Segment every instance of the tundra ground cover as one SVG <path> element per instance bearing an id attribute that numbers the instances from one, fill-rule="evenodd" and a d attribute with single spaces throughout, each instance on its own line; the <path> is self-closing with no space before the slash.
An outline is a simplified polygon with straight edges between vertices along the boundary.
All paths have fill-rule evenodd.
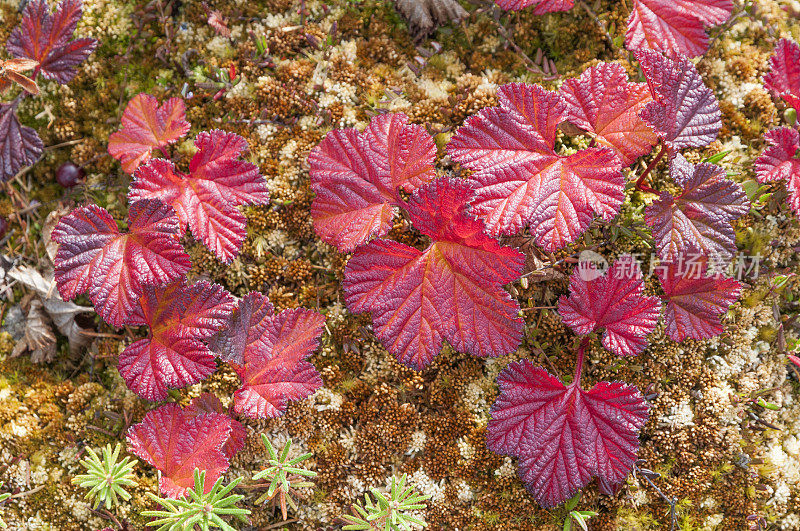
<path id="1" fill-rule="evenodd" d="M 589 524 L 607 528 L 668 525 L 671 506 L 683 526 L 792 525 L 797 470 L 795 384 L 786 354 L 794 349 L 796 221 L 792 208 L 792 70 L 779 67 L 792 53 L 788 44 L 769 62 L 780 35 L 796 41 L 790 15 L 779 3 L 723 6 L 731 22 L 701 22 L 707 54 L 695 60 L 624 48 L 632 7 L 603 2 L 543 15 L 524 9 L 516 15 L 478 8 L 463 26 L 444 28 L 416 49 L 390 5 L 257 4 L 205 11 L 200 4 L 124 6 L 87 1 L 77 33 L 101 42 L 66 90 L 45 82 L 39 108 L 27 97 L 19 104 L 20 121 L 39 130 L 45 147 L 80 140 L 45 152 L 42 160 L 8 186 L 2 207 L 11 227 L 4 254 L 41 267 L 41 281 L 12 264 L 5 314 L 7 351 L 54 351 L 49 365 L 37 366 L 21 356 L 3 362 L 9 421 L 3 430 L 6 489 L 23 495 L 2 505 L 9 524 L 48 522 L 66 529 L 75 523 L 51 504 L 84 508 L 83 491 L 43 471 L 70 473 L 84 444 L 99 448 L 137 433 L 138 481 L 131 503 L 109 515 L 142 526 L 141 510 L 158 508 L 144 493 L 157 493 L 156 467 L 164 481 L 187 489 L 195 482 L 190 464 L 146 450 L 145 422 L 165 407 L 176 424 L 213 424 L 205 483 L 228 467 L 228 479 L 267 468 L 259 434 L 266 429 L 278 449 L 291 437 L 319 475 L 287 525 L 303 528 L 334 523 L 375 486 L 387 490 L 401 474 L 430 498 L 421 516 L 432 528 L 548 528 L 563 524 L 562 508 L 547 509 L 582 489 L 577 509 L 597 511 Z M 96 252 L 135 253 L 162 240 L 170 268 L 143 271 L 116 266 L 122 277 L 156 274 L 164 285 L 132 295 L 103 288 L 109 264 L 74 277 L 75 308 L 55 297 L 46 262 L 55 259 L 56 282 L 68 274 L 54 244 L 78 245 L 63 229 L 75 216 L 91 212 L 106 228 Z M 349 230 L 348 221 L 316 222 L 353 188 L 319 185 L 314 152 L 328 133 L 358 126 L 363 132 L 329 133 L 345 146 L 387 146 L 362 156 L 381 168 L 369 168 L 360 192 L 374 221 Z M 513 430 L 505 406 L 527 408 L 546 391 L 554 407 L 579 397 L 577 414 L 554 408 L 580 452 L 570 479 L 535 469 L 527 440 L 546 441 L 533 429 Z M 276 374 L 262 354 L 279 329 L 306 318 L 310 331 L 292 339 L 292 375 L 306 374 L 308 400 L 287 403 L 266 390 L 263 380 Z M 624 466 L 616 470 L 585 450 L 599 405 L 623 401 L 630 418 L 615 431 Z M 210 157 L 209 139 L 231 146 L 226 172 L 265 186 L 254 191 L 217 193 L 203 169 Z M 151 122 L 168 121 L 180 106 L 187 116 L 149 136 L 131 133 L 124 108 L 135 101 Z M 274 507 L 252 503 L 263 493 L 237 484 L 254 524 L 268 526 L 284 517 Z M 757 254 L 763 271 L 725 279 L 701 277 L 724 261 L 749 266 Z M 68 159 L 87 173 L 80 186 L 64 192 L 53 176 Z M 701 255 L 698 280 L 656 262 L 683 254 Z M 606 275 L 583 279 L 577 261 L 586 250 L 612 265 Z M 155 232 L 137 240 L 138 220 L 143 212 L 157 214 Z M 427 319 L 411 331 L 394 316 L 418 308 Z M 429 282 L 435 294 L 415 308 L 396 295 L 419 293 Z M 79 525 L 117 526 L 107 515 L 83 511 Z M 126 142 L 140 146 L 118 161 L 104 153 Z M 91 333 L 90 345 L 68 353 L 80 328 Z M 640 13 L 665 11 L 658 2 L 633 2 Z M 491 145 L 499 131 L 525 145 Z M 636 274 L 617 286 L 611 274 L 620 268 Z M 459 302 L 446 289 L 458 279 L 459 294 L 474 293 Z M 533 385 L 529 394 L 513 391 L 516 384 Z M 13 28 L 20 16 L 3 8 Z M 146 398 L 175 403 L 154 408 Z M 86 312 L 91 303 L 106 323 Z M 520 513 L 504 520 L 511 503 Z M 588 309 L 580 301 L 609 303 Z M 391 131 L 413 130 L 398 140 Z M 193 285 L 211 298 L 198 300 Z"/>

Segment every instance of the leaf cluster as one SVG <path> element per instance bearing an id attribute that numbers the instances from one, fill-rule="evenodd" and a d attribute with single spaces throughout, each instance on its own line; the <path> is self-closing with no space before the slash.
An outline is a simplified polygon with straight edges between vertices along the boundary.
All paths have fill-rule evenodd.
<path id="1" fill-rule="evenodd" d="M 132 497 L 123 487 L 133 487 L 137 485 L 132 471 L 137 462 L 128 456 L 121 460 L 118 460 L 121 449 L 121 444 L 117 443 L 112 450 L 111 445 L 107 445 L 101 449 L 102 458 L 91 448 L 86 446 L 87 457 L 79 462 L 88 472 L 76 476 L 70 481 L 74 484 L 90 490 L 86 493 L 86 498 L 94 501 L 93 509 L 97 509 L 102 502 L 105 507 L 110 509 L 119 504 L 120 500 L 127 501 Z"/>
<path id="2" fill-rule="evenodd" d="M 430 499 L 431 495 L 425 495 L 417 493 L 413 486 L 406 486 L 406 473 L 398 480 L 394 476 L 387 493 L 383 493 L 376 488 L 371 488 L 372 498 L 369 493 L 365 494 L 364 504 L 357 503 L 352 506 L 353 514 L 342 516 L 343 521 L 347 524 L 342 529 L 346 531 L 410 531 L 416 526 L 425 527 L 426 523 L 413 515 L 413 511 L 420 511 L 425 509 L 427 505 L 423 502 Z"/>
<path id="3" fill-rule="evenodd" d="M 287 440 L 279 455 L 265 434 L 261 434 L 261 439 L 268 452 L 269 458 L 269 467 L 253 475 L 253 480 L 266 480 L 268 484 L 268 490 L 254 502 L 260 504 L 272 499 L 278 494 L 278 501 L 283 519 L 287 520 L 287 502 L 293 510 L 297 511 L 297 505 L 294 499 L 294 495 L 298 489 L 313 487 L 314 483 L 301 478 L 312 478 L 317 476 L 316 472 L 309 470 L 298 465 L 314 455 L 308 452 L 288 460 L 292 440 Z"/>
<path id="4" fill-rule="evenodd" d="M 198 528 L 203 531 L 208 531 L 212 529 L 221 529 L 225 531 L 235 531 L 235 528 L 226 522 L 225 518 L 232 516 L 242 522 L 247 523 L 250 511 L 236 506 L 245 496 L 237 494 L 230 494 L 243 478 L 237 478 L 225 486 L 221 477 L 216 480 L 209 491 L 204 493 L 205 472 L 195 468 L 194 473 L 194 488 L 187 489 L 185 497 L 177 499 L 159 497 L 147 492 L 148 497 L 162 507 L 160 510 L 143 511 L 141 516 L 156 518 L 156 520 L 147 523 L 147 527 L 158 527 L 158 531 L 182 531 Z"/>
<path id="5" fill-rule="evenodd" d="M 0 63 L 0 95 L 15 85 L 25 90 L 10 103 L 0 103 L 0 150 L 3 154 L 0 166 L 0 181 L 9 180 L 25 166 L 34 164 L 41 156 L 44 146 L 36 130 L 21 124 L 15 112 L 23 97 L 39 95 L 39 88 L 36 81 L 39 76 L 54 80 L 60 84 L 67 84 L 77 73 L 78 66 L 87 59 L 98 44 L 96 40 L 91 38 L 72 39 L 82 14 L 82 0 L 61 0 L 52 14 L 46 0 L 33 0 L 26 3 L 19 26 L 13 29 L 5 46 L 13 58 Z M 30 77 L 23 72 L 34 70 Z"/>

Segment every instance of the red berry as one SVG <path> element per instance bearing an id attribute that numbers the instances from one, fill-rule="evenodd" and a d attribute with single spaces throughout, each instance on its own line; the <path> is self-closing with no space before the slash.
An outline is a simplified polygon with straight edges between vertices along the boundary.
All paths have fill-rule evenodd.
<path id="1" fill-rule="evenodd" d="M 0 239 L 1 239 L 5 236 L 8 229 L 8 222 L 5 217 L 0 216 Z"/>
<path id="2" fill-rule="evenodd" d="M 56 180 L 62 187 L 69 188 L 76 186 L 83 178 L 85 174 L 82 168 L 71 162 L 64 162 L 58 169 L 56 173 Z"/>

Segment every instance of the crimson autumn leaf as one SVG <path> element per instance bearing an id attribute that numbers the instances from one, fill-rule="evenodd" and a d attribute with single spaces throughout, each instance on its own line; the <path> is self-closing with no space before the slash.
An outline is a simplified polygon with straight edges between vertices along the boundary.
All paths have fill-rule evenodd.
<path id="1" fill-rule="evenodd" d="M 605 275 L 592 279 L 586 270 L 581 270 L 579 265 L 573 272 L 570 278 L 570 295 L 559 297 L 558 312 L 564 321 L 577 335 L 586 335 L 605 327 L 602 344 L 615 355 L 626 356 L 639 354 L 647 345 L 646 336 L 654 330 L 660 314 L 660 300 L 656 297 L 643 295 L 643 279 L 640 267 L 637 261 L 629 255 L 625 255 L 616 261 Z"/>
<path id="2" fill-rule="evenodd" d="M 109 154 L 120 161 L 125 172 L 132 174 L 138 166 L 150 160 L 152 150 L 157 149 L 164 153 L 167 146 L 182 137 L 188 132 L 190 125 L 185 118 L 185 104 L 181 98 L 171 98 L 159 106 L 157 98 L 141 92 L 130 101 L 123 112 L 120 130 L 110 135 L 108 149 Z"/>
<path id="3" fill-rule="evenodd" d="M 626 47 L 631 51 L 654 50 L 673 55 L 684 54 L 690 57 L 702 56 L 708 48 L 709 40 L 705 28 L 723 23 L 730 17 L 733 7 L 732 0 L 633 0 L 633 8 L 627 24 L 626 39 Z"/>
<path id="4" fill-rule="evenodd" d="M 783 99 L 790 107 L 800 108 L 800 46 L 796 43 L 787 39 L 780 39 L 776 45 L 775 51 L 769 60 L 770 72 L 764 76 L 765 87 L 774 92 Z"/>
<path id="5" fill-rule="evenodd" d="M 156 158 L 136 170 L 128 196 L 131 202 L 142 199 L 158 199 L 172 206 L 175 210 L 184 230 L 188 226 L 196 239 L 202 242 L 218 257 L 225 262 L 230 262 L 237 254 L 246 236 L 246 218 L 237 207 L 250 204 L 265 204 L 270 200 L 266 182 L 254 164 L 238 159 L 248 146 L 246 140 L 237 134 L 218 130 L 199 133 L 195 141 L 198 150 L 190 161 L 188 174 L 177 170 L 172 162 Z"/>
<path id="6" fill-rule="evenodd" d="M 325 323 L 325 317 L 320 313 L 302 308 L 288 309 L 276 315 L 267 295 L 249 292 L 241 301 L 220 332 L 210 340 L 211 349 L 222 359 L 230 362 L 242 381 L 242 387 L 234 393 L 234 412 L 254 418 L 268 418 L 280 416 L 285 412 L 288 401 L 306 398 L 323 385 L 321 377 L 312 364 L 306 360 L 316 348 Z"/>
<path id="7" fill-rule="evenodd" d="M 554 12 L 566 11 L 571 10 L 574 4 L 574 0 L 496 0 L 497 5 L 502 9 L 515 11 L 523 9 L 530 6 L 536 6 L 532 12 L 535 15 L 539 15 Z"/>
<path id="8" fill-rule="evenodd" d="M 757 158 L 754 165 L 757 178 L 762 183 L 771 181 L 782 180 L 786 182 L 786 187 L 789 192 L 789 205 L 800 216 L 800 159 L 796 158 L 800 147 L 800 136 L 797 130 L 789 127 L 781 127 L 766 132 L 764 138 L 769 147 Z"/>
<path id="9" fill-rule="evenodd" d="M 447 150 L 452 158 L 473 172 L 472 178 L 478 185 L 475 199 L 471 203 L 476 215 L 484 220 L 491 235 L 516 234 L 527 225 L 538 243 L 547 251 L 554 251 L 572 242 L 587 229 L 595 214 L 609 221 L 617 214 L 624 199 L 624 181 L 619 160 L 612 149 L 604 148 L 589 148 L 567 156 L 558 155 L 554 150 L 557 125 L 568 118 L 567 105 L 562 96 L 535 85 L 514 83 L 501 86 L 498 90 L 499 107 L 488 108 L 469 118 L 448 144 Z"/>
<path id="10" fill-rule="evenodd" d="M 442 341 L 446 340 L 457 350 L 480 356 L 499 356 L 514 351 L 521 339 L 522 321 L 518 316 L 519 306 L 501 286 L 519 278 L 524 265 L 524 256 L 512 248 L 503 246 L 483 232 L 484 224 L 469 215 L 467 203 L 474 192 L 467 181 L 448 178 L 441 178 L 419 188 L 412 196 L 407 206 L 408 214 L 414 226 L 431 239 L 431 244 L 422 251 L 404 244 L 388 240 L 375 240 L 356 250 L 346 267 L 343 284 L 347 306 L 353 313 L 369 311 L 372 315 L 375 334 L 385 347 L 403 363 L 418 370 L 424 368 L 441 351 Z"/>
<path id="11" fill-rule="evenodd" d="M 120 326 L 127 323 L 138 304 L 145 285 L 162 285 L 183 277 L 192 264 L 179 242 L 180 230 L 179 222 L 173 210 L 159 201 L 146 200 L 133 203 L 130 208 L 128 219 L 129 233 L 120 233 L 116 222 L 106 210 L 96 205 L 90 205 L 76 209 L 61 219 L 52 232 L 52 240 L 60 244 L 55 259 L 55 278 L 59 292 L 65 301 L 81 293 L 88 292 L 98 314 L 111 325 Z"/>
<path id="12" fill-rule="evenodd" d="M 388 234 L 394 216 L 393 208 L 403 204 L 399 191 L 412 192 L 422 184 L 433 179 L 436 148 L 432 138 L 422 126 L 410 124 L 403 113 L 380 115 L 372 119 L 366 130 L 360 133 L 354 129 L 335 130 L 328 133 L 321 143 L 312 150 L 309 156 L 311 186 L 316 194 L 311 211 L 316 233 L 322 240 L 335 246 L 342 252 L 350 252 L 373 237 Z"/>
<path id="13" fill-rule="evenodd" d="M 592 134 L 599 145 L 614 149 L 624 166 L 629 166 L 640 156 L 649 153 L 658 140 L 652 129 L 639 117 L 638 112 L 653 99 L 646 84 L 629 82 L 624 66 L 616 63 L 600 63 L 583 71 L 579 78 L 566 80 L 560 88 L 560 92 L 567 104 L 568 119 L 571 123 Z"/>
<path id="14" fill-rule="evenodd" d="M 731 223 L 749 212 L 750 206 L 746 193 L 739 184 L 727 178 L 724 168 L 716 165 L 705 163 L 693 165 L 679 154 L 672 159 L 670 170 L 671 177 L 684 191 L 676 197 L 668 192 L 661 192 L 658 199 L 649 205 L 645 211 L 645 222 L 651 227 L 659 257 L 666 261 L 675 261 L 693 254 L 728 258 L 736 253 L 735 232 Z"/>
<path id="15" fill-rule="evenodd" d="M 223 325 L 236 304 L 232 295 L 219 285 L 203 281 L 189 285 L 183 279 L 163 287 L 145 286 L 125 324 L 146 325 L 150 328 L 149 336 L 130 345 L 120 354 L 118 368 L 128 387 L 138 395 L 148 400 L 155 401 L 167 398 L 169 389 L 180 388 L 202 381 L 216 370 L 216 363 L 213 355 L 202 340 L 214 335 Z"/>
<path id="16" fill-rule="evenodd" d="M 193 399 L 188 407 L 183 411 L 186 415 L 195 417 L 210 413 L 227 414 L 221 402 L 217 396 L 211 393 L 205 392 Z M 239 422 L 227 416 L 231 430 L 229 438 L 221 450 L 230 461 L 245 445 L 247 434 L 245 427 Z"/>
<path id="17" fill-rule="evenodd" d="M 32 128 L 21 125 L 15 112 L 19 99 L 9 104 L 0 103 L 0 154 L 0 182 L 9 180 L 13 177 L 25 166 L 35 163 L 42 154 L 43 144 L 37 132 Z"/>
<path id="18" fill-rule="evenodd" d="M 694 64 L 684 56 L 680 55 L 673 59 L 658 52 L 642 51 L 637 56 L 651 90 L 654 100 L 645 106 L 639 115 L 652 126 L 672 152 L 689 147 L 702 147 L 715 140 L 722 124 L 719 104 L 713 92 L 704 83 Z"/>
<path id="19" fill-rule="evenodd" d="M 7 50 L 16 57 L 34 60 L 39 63 L 39 70 L 45 78 L 55 80 L 61 84 L 67 84 L 76 74 L 78 65 L 87 59 L 97 45 L 97 40 L 90 38 L 71 40 L 82 14 L 82 0 L 64 0 L 59 3 L 55 12 L 51 14 L 46 0 L 31 0 L 24 9 L 20 25 L 11 32 L 7 42 Z"/>
<path id="20" fill-rule="evenodd" d="M 665 293 L 666 308 L 665 317 L 666 331 L 668 336 L 675 341 L 680 342 L 688 338 L 697 340 L 713 337 L 722 333 L 723 329 L 720 318 L 739 297 L 742 287 L 738 281 L 718 275 L 710 275 L 707 264 L 701 262 L 697 268 L 682 266 L 676 263 L 671 263 L 659 268 L 658 275 Z"/>
<path id="21" fill-rule="evenodd" d="M 632 468 L 639 445 L 638 433 L 648 418 L 648 406 L 636 387 L 617 382 L 601 381 L 588 391 L 582 389 L 578 377 L 568 387 L 540 367 L 535 367 L 528 359 L 511 363 L 497 376 L 500 394 L 491 409 L 491 418 L 487 427 L 487 447 L 494 452 L 519 458 L 519 475 L 536 501 L 546 509 L 564 502 L 596 476 L 604 493 L 612 494 L 625 479 Z"/>
<path id="22" fill-rule="evenodd" d="M 128 448 L 131 453 L 149 463 L 160 471 L 159 486 L 162 493 L 173 498 L 178 498 L 184 495 L 186 490 L 194 486 L 193 473 L 195 468 L 206 471 L 204 492 L 208 492 L 213 484 L 229 468 L 229 461 L 222 449 L 231 434 L 230 417 L 215 413 L 196 414 L 196 412 L 188 413 L 175 404 L 169 403 L 147 413 L 141 422 L 132 426 L 127 433 Z"/>

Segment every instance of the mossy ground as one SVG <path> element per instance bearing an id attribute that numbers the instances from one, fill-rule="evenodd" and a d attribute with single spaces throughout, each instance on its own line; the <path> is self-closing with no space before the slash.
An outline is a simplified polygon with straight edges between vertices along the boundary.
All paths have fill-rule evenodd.
<path id="1" fill-rule="evenodd" d="M 422 373 L 402 367 L 373 339 L 367 315 L 351 315 L 343 308 L 340 284 L 346 258 L 315 238 L 308 210 L 312 201 L 305 156 L 330 128 L 364 125 L 378 110 L 402 111 L 434 132 L 440 148 L 468 115 L 495 103 L 495 87 L 509 81 L 539 82 L 551 88 L 597 61 L 619 61 L 639 80 L 628 53 L 617 45 L 627 18 L 625 3 L 603 0 L 593 5 L 601 25 L 580 6 L 566 13 L 534 17 L 529 10 L 503 17 L 516 42 L 534 61 L 538 50 L 554 62 L 561 77 L 537 75 L 501 36 L 487 11 L 433 34 L 442 51 L 425 60 L 390 2 L 340 0 L 296 2 L 291 0 L 208 2 L 226 18 L 232 37 L 217 36 L 200 1 L 84 0 L 85 14 L 77 32 L 99 38 L 101 45 L 69 86 L 43 82 L 43 97 L 24 101 L 20 113 L 24 123 L 37 129 L 48 147 L 75 140 L 72 145 L 52 149 L 0 196 L 0 215 L 7 216 L 37 200 L 39 206 L 11 219 L 11 237 L 2 253 L 36 264 L 45 253 L 40 230 L 49 211 L 94 201 L 124 219 L 128 178 L 105 149 L 128 99 L 143 91 L 162 99 L 184 93 L 192 131 L 173 153 L 186 162 L 196 132 L 219 127 L 246 137 L 251 157 L 271 184 L 271 205 L 247 210 L 248 238 L 240 256 L 226 267 L 199 244 L 186 241 L 193 262 L 192 279 L 211 278 L 239 296 L 252 289 L 267 293 L 278 309 L 301 306 L 318 309 L 329 317 L 321 348 L 313 359 L 326 385 L 310 399 L 290 406 L 284 418 L 259 422 L 247 421 L 248 445 L 235 459 L 229 475 L 252 476 L 267 460 L 258 435 L 265 432 L 275 441 L 290 437 L 315 456 L 311 463 L 320 475 L 299 511 L 283 524 L 275 508 L 250 506 L 256 528 L 318 529 L 330 526 L 371 486 L 385 485 L 391 474 L 408 473 L 419 489 L 434 496 L 423 514 L 431 529 L 557 529 L 564 511 L 539 509 L 516 476 L 516 464 L 485 449 L 487 412 L 497 393 L 494 377 L 511 360 L 532 357 L 567 375 L 572 371 L 574 338 L 551 308 L 568 285 L 560 269 L 509 287 L 525 308 L 526 337 L 516 354 L 484 361 L 447 349 Z M 779 347 L 797 341 L 795 330 L 781 322 L 797 314 L 797 280 L 779 286 L 763 273 L 728 314 L 726 334 L 715 340 L 674 344 L 658 329 L 641 357 L 619 360 L 593 342 L 587 381 L 618 378 L 653 394 L 650 420 L 642 432 L 641 458 L 663 477 L 654 481 L 668 497 L 676 496 L 680 529 L 745 529 L 748 515 L 762 516 L 776 529 L 800 529 L 800 390 Z M 137 467 L 139 484 L 130 503 L 107 514 L 91 511 L 69 478 L 77 473 L 81 448 L 124 439 L 125 430 L 152 406 L 129 393 L 115 369 L 116 355 L 142 331 L 112 329 L 96 320 L 97 338 L 89 348 L 72 355 L 62 337 L 56 361 L 36 366 L 26 358 L 5 359 L 0 367 L 0 480 L 17 495 L 1 507 L 11 529 L 95 529 L 125 521 L 136 530 L 145 523 L 138 513 L 151 505 L 143 493 L 156 490 L 155 471 L 144 463 Z M 684 153 L 693 161 L 730 149 L 723 163 L 740 182 L 752 181 L 752 161 L 762 148 L 761 134 L 780 121 L 781 111 L 760 84 L 776 36 L 800 37 L 797 2 L 766 0 L 724 28 L 712 30 L 712 48 L 698 66 L 721 101 L 725 125 L 719 139 L 703 151 Z M 796 273 L 800 224 L 786 208 L 781 185 L 773 185 L 773 195 L 736 226 L 742 252 L 762 255 L 762 272 Z M 648 483 L 631 478 L 616 497 L 601 496 L 593 484 L 583 492 L 578 508 L 601 513 L 590 521 L 593 529 L 669 529 L 668 507 Z M 641 237 L 643 196 L 634 192 L 615 225 L 595 224 L 573 248 L 595 245 L 607 256 L 633 251 L 649 256 L 651 244 Z M 183 403 L 207 389 L 227 403 L 238 383 L 235 373 L 223 364 L 212 379 L 174 394 Z M 86 185 L 66 191 L 55 183 L 54 170 L 67 159 L 86 167 Z M 0 43 L 20 20 L 15 2 L 0 1 Z M 220 70 L 234 66 L 242 80 L 215 99 Z M 402 218 L 391 231 L 394 238 L 416 245 L 422 241 Z M 777 411 L 754 410 L 747 400 L 764 390 L 763 399 L 781 406 Z M 25 295 L 17 286 L 0 306 L 4 313 Z M 0 337 L 1 352 L 8 354 L 14 342 L 7 333 Z M 654 176 L 657 186 L 669 186 L 663 164 Z M 754 423 L 747 412 L 755 413 L 781 431 Z M 581 146 L 585 139 L 562 139 L 564 150 Z M 268 53 L 259 55 L 252 35 L 264 39 Z M 440 171 L 451 171 L 450 162 L 441 159 Z M 249 505 L 261 493 L 246 491 Z"/>

